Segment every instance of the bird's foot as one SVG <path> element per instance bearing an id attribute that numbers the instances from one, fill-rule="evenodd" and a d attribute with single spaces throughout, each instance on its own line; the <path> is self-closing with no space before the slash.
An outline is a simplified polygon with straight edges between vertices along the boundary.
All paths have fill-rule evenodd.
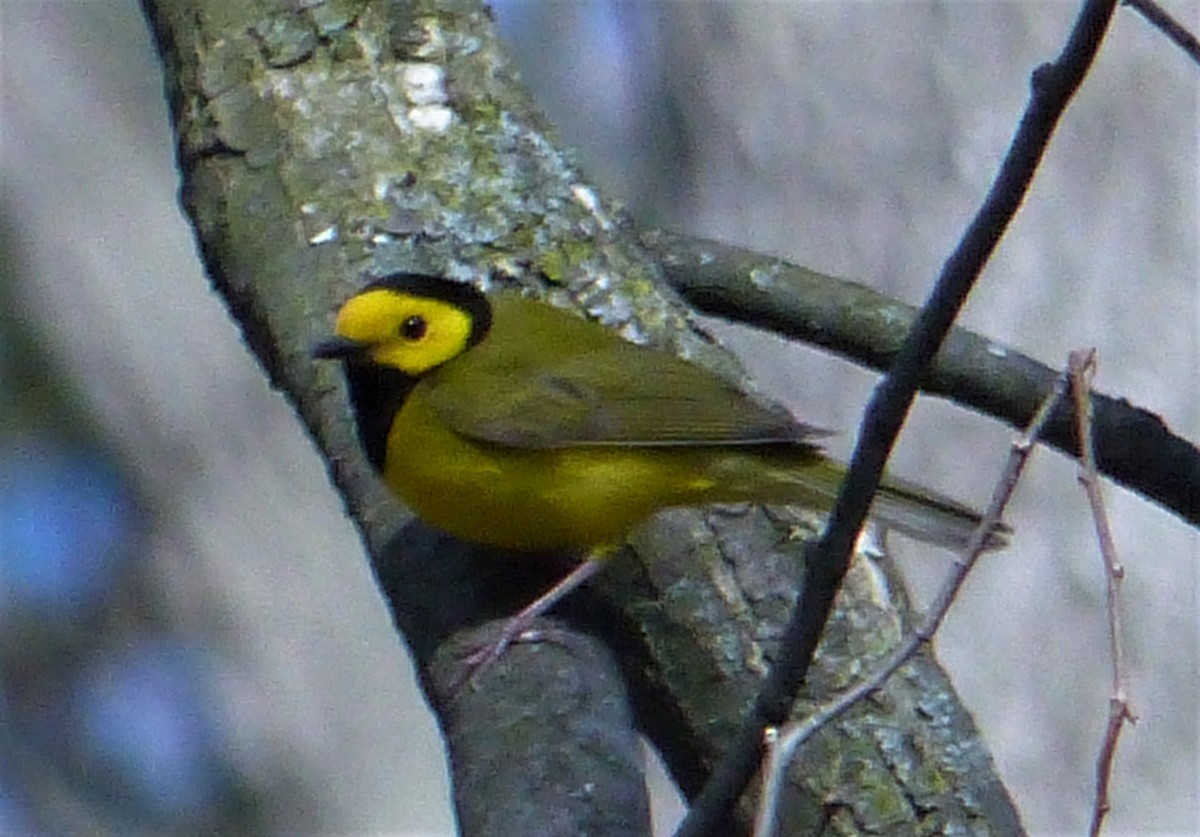
<path id="1" fill-rule="evenodd" d="M 456 695 L 467 685 L 474 686 L 480 676 L 497 663 L 512 644 L 527 642 L 540 642 L 544 637 L 545 631 L 532 628 L 533 617 L 520 614 L 508 620 L 502 625 L 497 633 L 490 633 L 489 637 L 475 646 L 458 662 L 459 672 L 449 686 L 450 694 Z"/>

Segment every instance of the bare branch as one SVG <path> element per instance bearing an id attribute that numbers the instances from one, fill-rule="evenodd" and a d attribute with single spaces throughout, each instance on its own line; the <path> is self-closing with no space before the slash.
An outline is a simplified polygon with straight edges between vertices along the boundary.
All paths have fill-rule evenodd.
<path id="1" fill-rule="evenodd" d="M 1086 492 L 1092 512 L 1106 577 L 1106 606 L 1108 618 L 1112 672 L 1112 690 L 1109 702 L 1109 717 L 1096 768 L 1096 782 L 1093 815 L 1089 833 L 1094 837 L 1100 833 L 1104 819 L 1111 807 L 1109 793 L 1112 767 L 1120 734 L 1126 721 L 1132 723 L 1136 721 L 1127 697 L 1127 678 L 1123 651 L 1120 604 L 1120 587 L 1124 577 L 1124 569 L 1119 560 L 1103 500 L 1093 447 L 1091 430 L 1092 412 L 1089 394 L 1096 363 L 1095 349 L 1072 351 L 1069 361 L 1069 371 L 1078 424 L 1078 433 L 1081 440 L 1079 480 Z"/>
<path id="2" fill-rule="evenodd" d="M 1152 0 L 1123 0 L 1123 4 L 1133 8 L 1155 27 L 1161 31 L 1174 43 L 1186 52 L 1194 62 L 1200 64 L 1200 41 L 1187 29 L 1157 3 Z"/>
<path id="3" fill-rule="evenodd" d="M 759 765 L 765 728 L 783 723 L 805 678 L 849 564 L 851 552 L 892 447 L 914 399 L 919 382 L 1024 197 L 1061 116 L 1089 70 L 1115 9 L 1115 0 L 1087 0 L 1056 62 L 1040 66 L 1032 75 L 1032 96 L 991 190 L 949 259 L 889 374 L 882 380 L 869 404 L 848 473 L 821 540 L 808 553 L 803 586 L 784 640 L 784 647 L 742 729 L 734 748 L 726 755 L 680 829 L 681 836 L 716 833 Z"/>
<path id="4" fill-rule="evenodd" d="M 1029 427 L 1012 443 L 1008 459 L 995 487 L 987 509 L 968 546 L 965 559 L 956 560 L 925 615 L 914 629 L 858 684 L 808 716 L 803 723 L 790 723 L 782 730 L 768 732 L 768 753 L 754 837 L 768 837 L 776 832 L 779 800 L 785 776 L 798 748 L 817 731 L 879 688 L 902 665 L 932 640 L 967 577 L 984 551 L 990 535 L 999 523 L 1043 428 L 1067 390 L 1067 375 L 1065 371 L 1054 390 L 1041 405 Z"/>

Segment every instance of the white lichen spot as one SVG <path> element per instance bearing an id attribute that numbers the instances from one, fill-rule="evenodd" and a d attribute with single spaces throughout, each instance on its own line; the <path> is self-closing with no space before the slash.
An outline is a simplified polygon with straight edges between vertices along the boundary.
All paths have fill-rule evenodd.
<path id="1" fill-rule="evenodd" d="M 755 288 L 766 291 L 770 290 L 774 285 L 778 277 L 778 269 L 774 266 L 769 267 L 756 267 L 752 269 L 750 276 L 750 282 Z"/>
<path id="2" fill-rule="evenodd" d="M 591 188 L 582 184 L 573 184 L 571 188 L 574 196 L 589 212 L 594 213 L 599 210 L 599 202 L 597 196 Z"/>
<path id="3" fill-rule="evenodd" d="M 442 105 L 429 105 L 415 107 L 409 110 L 408 117 L 414 128 L 442 133 L 449 129 L 455 119 L 455 114 L 451 109 Z"/>
<path id="4" fill-rule="evenodd" d="M 390 195 L 394 177 L 390 174 L 377 174 L 373 180 L 372 189 L 372 193 L 375 200 L 380 201 L 385 199 Z"/>
<path id="5" fill-rule="evenodd" d="M 606 273 L 600 273 L 591 281 L 587 287 L 588 293 L 603 293 L 608 291 L 612 286 L 612 278 L 610 274 Z"/>
<path id="6" fill-rule="evenodd" d="M 571 190 L 574 197 L 597 221 L 602 229 L 607 230 L 611 228 L 611 221 L 605 213 L 595 192 L 587 185 L 577 183 L 572 185 Z"/>
<path id="7" fill-rule="evenodd" d="M 338 238 L 339 232 L 338 225 L 334 224 L 316 233 L 309 238 L 310 245 L 318 245 L 334 241 Z"/>
<path id="8" fill-rule="evenodd" d="M 445 104 L 448 100 L 445 84 L 445 70 L 442 66 L 431 63 L 406 63 L 401 66 L 401 83 L 405 96 L 411 104 L 421 106 Z"/>
<path id="9" fill-rule="evenodd" d="M 649 337 L 640 323 L 631 319 L 621 327 L 618 333 L 625 339 L 630 342 L 641 345 L 646 345 L 649 341 Z"/>
<path id="10" fill-rule="evenodd" d="M 873 560 L 880 560 L 886 558 L 887 552 L 877 526 L 869 525 L 862 529 L 856 543 L 855 551 Z"/>
<path id="11" fill-rule="evenodd" d="M 297 97 L 296 85 L 292 76 L 288 74 L 278 73 L 272 75 L 273 87 L 274 91 L 278 98 L 291 101 Z"/>
<path id="12" fill-rule="evenodd" d="M 1002 359 L 1008 357 L 1008 351 L 1007 347 L 993 343 L 989 343 L 987 349 L 988 353 L 993 356 Z"/>

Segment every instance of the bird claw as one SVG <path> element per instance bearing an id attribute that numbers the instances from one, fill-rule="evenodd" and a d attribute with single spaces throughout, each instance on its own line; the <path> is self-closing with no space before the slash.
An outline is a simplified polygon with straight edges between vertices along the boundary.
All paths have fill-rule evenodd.
<path id="1" fill-rule="evenodd" d="M 508 648 L 515 643 L 542 641 L 545 631 L 530 628 L 531 619 L 518 616 L 507 621 L 501 628 L 497 638 L 480 643 L 460 660 L 461 671 L 450 687 L 450 694 L 457 695 L 462 688 L 468 684 L 474 687 L 479 677 L 500 659 Z"/>
<path id="2" fill-rule="evenodd" d="M 450 696 L 456 696 L 464 685 L 475 682 L 479 675 L 496 662 L 514 641 L 540 641 L 545 635 L 544 631 L 531 631 L 532 624 L 536 618 L 544 613 L 560 600 L 598 572 L 602 562 L 598 555 L 593 555 L 580 563 L 548 591 L 511 618 L 501 627 L 498 640 L 480 645 L 462 659 L 462 670 L 450 686 Z"/>

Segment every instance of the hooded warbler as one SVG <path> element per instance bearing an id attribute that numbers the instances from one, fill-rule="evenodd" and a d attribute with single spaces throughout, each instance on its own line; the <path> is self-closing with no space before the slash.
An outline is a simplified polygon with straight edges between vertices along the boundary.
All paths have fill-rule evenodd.
<path id="1" fill-rule="evenodd" d="M 589 557 L 575 571 L 516 618 L 505 644 L 538 614 L 594 573 L 603 557 L 621 544 L 631 529 L 663 508 L 746 501 L 829 509 L 836 498 L 845 467 L 825 456 L 815 441 L 828 433 L 797 421 L 787 411 L 752 400 L 724 378 L 664 350 L 630 343 L 599 323 L 512 292 L 485 295 L 471 285 L 433 276 L 401 273 L 375 281 L 346 301 L 337 313 L 335 336 L 314 348 L 316 358 L 343 360 L 361 444 L 391 490 L 428 524 L 469 542 L 516 550 L 576 550 Z M 879 522 L 926 541 L 961 550 L 980 518 L 972 509 L 909 483 L 887 478 L 873 502 L 872 515 Z"/>

